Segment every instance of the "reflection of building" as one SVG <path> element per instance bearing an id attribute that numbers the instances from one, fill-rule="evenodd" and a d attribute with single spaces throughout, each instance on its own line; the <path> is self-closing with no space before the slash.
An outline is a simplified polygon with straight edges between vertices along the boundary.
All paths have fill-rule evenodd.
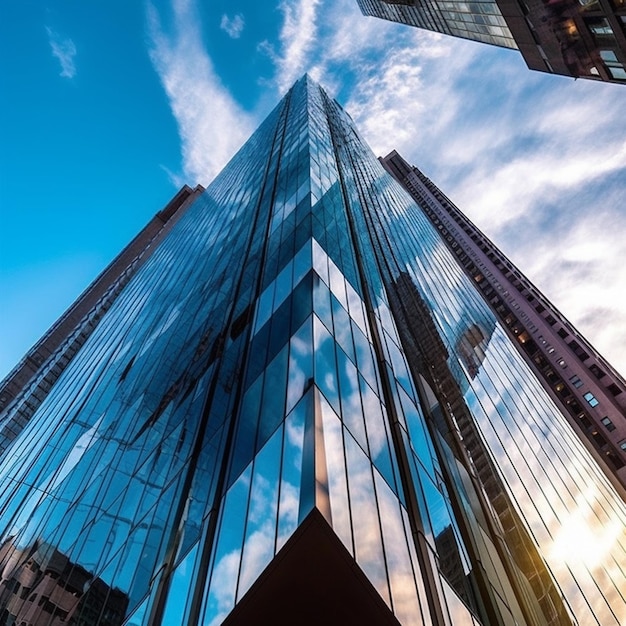
<path id="1" fill-rule="evenodd" d="M 125 616 L 128 600 L 124 594 L 115 589 L 111 589 L 99 579 L 93 580 L 92 574 L 83 568 L 72 563 L 51 545 L 36 543 L 30 548 L 25 550 L 17 549 L 9 540 L 0 547 L 0 624 L 7 626 L 15 624 L 22 626 L 59 626 L 63 624 L 86 625 L 97 623 L 103 626 L 121 626 Z"/>
<path id="2" fill-rule="evenodd" d="M 519 50 L 530 68 L 550 73 L 622 83 L 626 83 L 626 2 L 622 0 L 484 0 L 477 2 L 465 2 L 457 0 L 356 0 L 364 14 L 402 23 L 433 31 Z"/>
<path id="3" fill-rule="evenodd" d="M 528 363 L 585 441 L 604 461 L 602 465 L 610 475 L 615 475 L 622 485 L 626 487 L 626 382 L 507 258 L 431 181 L 394 151 L 382 160 L 383 165 L 397 179 L 422 207 L 463 269 L 477 286 L 479 291 L 508 332 Z"/>
<path id="4" fill-rule="evenodd" d="M 481 365 L 485 357 L 485 349 L 489 341 L 489 337 L 479 325 L 473 322 L 465 331 L 459 339 L 457 345 L 457 351 L 465 366 L 472 379 L 478 374 Z"/>
<path id="5" fill-rule="evenodd" d="M 626 555 L 626 507 L 511 340 L 507 326 L 487 306 L 423 212 L 383 168 L 362 141 L 342 108 L 305 76 L 292 89 L 208 189 L 190 205 L 123 288 L 0 460 L 2 562 L 23 562 L 43 546 L 63 556 L 84 579 L 82 594 L 119 590 L 127 603 L 115 603 L 128 625 L 211 624 L 366 624 L 555 625 L 594 622 L 616 626 L 626 619 L 626 606 L 618 592 L 626 583 L 620 564 Z M 4 575 L 0 609 L 16 616 L 28 608 Z M 68 613 L 69 623 L 104 624 L 104 610 L 91 612 Z M 599 540 L 593 553 L 573 549 L 592 536 Z"/>

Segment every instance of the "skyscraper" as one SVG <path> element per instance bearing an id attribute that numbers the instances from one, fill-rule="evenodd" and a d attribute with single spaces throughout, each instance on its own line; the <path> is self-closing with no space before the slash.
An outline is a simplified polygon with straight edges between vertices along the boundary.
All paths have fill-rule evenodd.
<path id="1" fill-rule="evenodd" d="M 548 2 L 525 0 L 490 0 L 475 2 L 466 2 L 453 0 L 356 0 L 363 14 L 459 37 L 519 50 L 529 68 L 550 73 L 621 83 L 626 83 L 626 3 L 622 0 L 559 0 Z"/>
<path id="2" fill-rule="evenodd" d="M 423 211 L 384 169 L 360 138 L 347 113 L 306 76 L 296 84 L 205 192 L 193 201 L 124 286 L 0 458 L 0 624 L 349 624 L 621 624 L 626 616 L 626 506 L 452 254 Z"/>

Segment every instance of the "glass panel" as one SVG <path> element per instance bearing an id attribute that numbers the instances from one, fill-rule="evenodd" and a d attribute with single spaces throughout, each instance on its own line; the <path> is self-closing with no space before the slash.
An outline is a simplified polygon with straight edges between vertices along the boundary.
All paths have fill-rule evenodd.
<path id="1" fill-rule="evenodd" d="M 391 450 L 386 425 L 386 419 L 379 399 L 363 378 L 359 376 L 361 395 L 366 424 L 370 455 L 374 464 L 394 490 L 398 489 L 396 482 L 392 460 L 395 455 Z"/>
<path id="2" fill-rule="evenodd" d="M 263 391 L 263 396 L 259 421 L 257 450 L 264 444 L 284 417 L 287 380 L 288 350 L 287 344 L 269 365 L 265 373 Z"/>
<path id="3" fill-rule="evenodd" d="M 290 261 L 283 269 L 276 278 L 275 284 L 276 286 L 274 296 L 273 310 L 276 311 L 281 304 L 285 301 L 292 289 L 292 280 L 293 266 Z"/>
<path id="4" fill-rule="evenodd" d="M 315 381 L 324 395 L 331 403 L 336 412 L 340 412 L 339 400 L 337 382 L 337 372 L 335 360 L 335 350 L 333 338 L 316 316 L 313 317 L 315 360 Z"/>
<path id="5" fill-rule="evenodd" d="M 372 467 L 368 459 L 356 442 L 349 434 L 345 433 L 344 440 L 348 472 L 348 485 L 351 510 L 355 512 L 352 518 L 355 547 L 355 559 L 379 593 L 390 606 L 390 598 L 378 516 L 377 503 L 373 482 Z"/>
<path id="6" fill-rule="evenodd" d="M 331 285 L 328 272 L 328 258 L 325 252 L 320 245 L 314 238 L 312 241 L 313 266 L 316 272 L 327 286 Z"/>
<path id="7" fill-rule="evenodd" d="M 313 292 L 314 310 L 319 318 L 324 324 L 328 330 L 333 330 L 333 323 L 331 309 L 331 294 L 328 288 L 320 279 L 317 274 L 313 274 Z"/>
<path id="8" fill-rule="evenodd" d="M 255 332 L 263 326 L 271 316 L 273 309 L 275 282 L 273 281 L 263 292 L 259 298 L 257 306 L 256 317 L 254 331 Z"/>
<path id="9" fill-rule="evenodd" d="M 289 412 L 311 385 L 313 380 L 313 350 L 312 327 L 313 321 L 311 316 L 292 337 L 290 342 L 289 363 L 286 412 Z"/>
<path id="10" fill-rule="evenodd" d="M 203 625 L 219 626 L 234 606 L 238 572 L 239 571 L 252 469 L 250 464 L 229 490 L 225 498 L 217 545 L 213 562 L 212 571 L 207 588 L 207 594 Z"/>
<path id="11" fill-rule="evenodd" d="M 300 281 L 312 267 L 312 240 L 308 240 L 297 253 L 294 258 L 293 265 L 294 265 L 293 274 L 293 284 L 297 285 Z"/>
<path id="12" fill-rule="evenodd" d="M 340 348 L 337 348 L 337 364 L 339 375 L 339 384 L 341 407 L 341 413 L 343 421 L 363 449 L 367 451 L 367 444 L 361 399 L 358 380 L 357 369 Z"/>
<path id="13" fill-rule="evenodd" d="M 356 356 L 356 362 L 359 369 L 372 388 L 377 389 L 377 384 L 375 369 L 375 365 L 371 345 L 366 337 L 356 325 L 352 324 L 352 332 L 354 341 Z"/>
<path id="14" fill-rule="evenodd" d="M 304 277 L 295 288 L 291 296 L 292 309 L 291 316 L 291 329 L 299 328 L 302 323 L 313 311 L 312 292 L 313 272 Z"/>
<path id="15" fill-rule="evenodd" d="M 337 299 L 333 295 L 332 300 L 332 305 L 334 329 L 334 335 L 337 342 L 352 361 L 356 362 L 352 337 L 350 318 L 346 310 L 342 307 Z"/>
<path id="16" fill-rule="evenodd" d="M 297 527 L 299 516 L 305 515 L 313 506 L 314 502 L 312 500 L 308 509 L 301 510 L 301 480 L 302 472 L 304 431 L 306 414 L 310 407 L 312 399 L 311 392 L 301 400 L 285 420 L 282 468 L 282 474 L 280 484 L 280 494 L 276 551 L 281 548 Z"/>
<path id="17" fill-rule="evenodd" d="M 349 503 L 346 476 L 345 458 L 343 444 L 341 422 L 324 397 L 320 398 L 323 423 L 325 453 L 328 472 L 329 494 L 331 507 L 332 525 L 335 532 L 352 555 L 353 550 Z"/>
<path id="18" fill-rule="evenodd" d="M 241 405 L 237 428 L 230 472 L 229 484 L 236 479 L 239 474 L 248 464 L 253 458 L 256 448 L 255 444 L 257 435 L 258 420 L 264 377 L 262 374 L 249 388 L 244 395 Z"/>
<path id="19" fill-rule="evenodd" d="M 246 535 L 243 552 L 237 596 L 238 601 L 253 583 L 274 555 L 274 542 L 277 520 L 279 474 L 283 431 L 281 427 L 271 438 L 255 458 L 247 520 Z"/>
<path id="20" fill-rule="evenodd" d="M 335 264 L 329 257 L 328 262 L 329 266 L 330 286 L 332 292 L 337 298 L 344 308 L 347 310 L 348 308 L 347 298 L 344 284 L 345 280 L 343 274 Z"/>
<path id="21" fill-rule="evenodd" d="M 388 565 L 389 579 L 394 613 L 398 618 L 401 624 L 421 624 L 423 620 L 412 568 L 408 544 L 414 538 L 405 536 L 399 501 L 378 473 L 374 472 L 375 485 L 380 509 L 380 517 L 386 558 Z M 423 608 L 428 613 L 428 606 Z"/>
<path id="22" fill-rule="evenodd" d="M 445 594 L 445 598 L 451 621 L 450 623 L 454 626 L 479 626 L 479 622 L 475 621 L 471 613 L 461 600 L 454 592 L 446 580 L 442 578 L 441 583 Z"/>
<path id="23" fill-rule="evenodd" d="M 190 552 L 180 563 L 176 568 L 172 577 L 161 622 L 163 624 L 183 624 L 185 620 L 185 610 L 191 595 L 192 586 L 195 581 L 195 570 L 194 566 L 199 544 L 196 543 Z"/>

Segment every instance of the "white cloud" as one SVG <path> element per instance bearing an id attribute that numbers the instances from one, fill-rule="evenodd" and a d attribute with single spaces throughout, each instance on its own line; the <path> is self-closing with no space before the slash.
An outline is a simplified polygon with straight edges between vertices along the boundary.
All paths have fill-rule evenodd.
<path id="1" fill-rule="evenodd" d="M 66 78 L 72 79 L 76 73 L 75 58 L 77 51 L 74 42 L 69 38 L 62 38 L 59 34 L 47 26 L 46 29 L 53 56 L 57 58 L 61 66 L 60 76 Z"/>
<path id="2" fill-rule="evenodd" d="M 231 19 L 227 14 L 223 14 L 220 23 L 220 28 L 226 32 L 232 39 L 238 39 L 241 35 L 245 26 L 245 22 L 243 17 L 241 14 L 237 14 Z"/>
<path id="3" fill-rule="evenodd" d="M 621 192 L 605 194 L 606 208 L 578 213 L 572 221 L 557 216 L 558 228 L 543 231 L 539 228 L 532 228 L 530 237 L 523 236 L 513 247 L 514 259 L 527 273 L 532 280 L 557 306 L 566 316 L 619 371 L 626 372 L 626 355 L 624 351 L 623 330 L 626 326 L 626 317 L 623 295 L 626 291 L 626 239 L 622 236 L 626 229 L 626 214 L 620 204 Z"/>
<path id="4" fill-rule="evenodd" d="M 279 37 L 280 46 L 278 52 L 266 40 L 260 45 L 261 49 L 270 55 L 276 67 L 276 75 L 275 80 L 279 93 L 283 93 L 305 72 L 310 68 L 309 61 L 318 39 L 317 34 L 317 12 L 322 0 L 282 0 L 279 5 L 279 9 L 284 17 Z"/>
<path id="5" fill-rule="evenodd" d="M 162 27 L 158 12 L 153 5 L 148 4 L 148 24 L 151 41 L 150 57 L 169 99 L 170 106 L 177 123 L 182 146 L 183 166 L 182 176 L 173 178 L 175 183 L 206 184 L 219 172 L 253 130 L 253 125 L 249 115 L 242 109 L 221 82 L 203 45 L 200 21 L 195 14 L 193 3 L 176 1 L 173 5 L 174 23 L 168 35 Z"/>

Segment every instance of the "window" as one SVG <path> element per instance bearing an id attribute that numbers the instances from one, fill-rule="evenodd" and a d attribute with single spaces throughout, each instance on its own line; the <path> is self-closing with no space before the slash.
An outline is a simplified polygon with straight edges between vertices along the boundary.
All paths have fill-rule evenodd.
<path id="1" fill-rule="evenodd" d="M 599 368 L 596 364 L 591 364 L 589 367 L 590 371 L 599 379 L 603 378 L 606 375 L 604 371 Z"/>
<path id="2" fill-rule="evenodd" d="M 614 431 L 616 427 L 608 416 L 605 416 L 601 421 L 602 423 L 606 428 L 609 432 Z"/>
<path id="3" fill-rule="evenodd" d="M 578 376 L 574 375 L 569 379 L 572 384 L 575 388 L 580 388 L 583 384 L 581 380 Z"/>
<path id="4" fill-rule="evenodd" d="M 622 391 L 615 383 L 611 383 L 607 388 L 611 393 L 611 394 L 615 396 L 619 395 Z"/>
<path id="5" fill-rule="evenodd" d="M 605 63 L 611 63 L 618 62 L 617 56 L 613 50 L 600 50 L 600 55 L 602 59 Z"/>
<path id="6" fill-rule="evenodd" d="M 622 450 L 626 452 L 626 439 L 622 441 L 621 441 L 619 445 L 621 449 Z"/>
<path id="7" fill-rule="evenodd" d="M 565 338 L 568 336 L 568 332 L 564 329 L 562 328 L 558 330 L 558 334 L 561 338 Z"/>
<path id="8" fill-rule="evenodd" d="M 587 392 L 583 396 L 588 403 L 593 407 L 598 406 L 599 402 L 591 392 Z"/>
<path id="9" fill-rule="evenodd" d="M 584 20 L 586 21 L 590 31 L 597 37 L 608 37 L 612 38 L 614 35 L 613 31 L 607 19 L 605 18 L 591 18 Z"/>
<path id="10" fill-rule="evenodd" d="M 598 432 L 594 432 L 593 434 L 592 432 L 592 437 L 599 447 L 603 447 L 607 443 L 605 438 L 599 433 Z"/>
<path id="11" fill-rule="evenodd" d="M 600 50 L 600 55 L 612 77 L 621 80 L 626 80 L 626 70 L 623 65 L 618 59 L 614 51 L 612 50 Z"/>
<path id="12" fill-rule="evenodd" d="M 621 80 L 626 80 L 626 71 L 623 67 L 619 67 L 609 66 L 608 68 L 610 73 L 613 78 Z"/>
<path id="13" fill-rule="evenodd" d="M 575 341 L 570 341 L 569 345 L 573 352 L 583 361 L 589 358 L 589 354 Z"/>

